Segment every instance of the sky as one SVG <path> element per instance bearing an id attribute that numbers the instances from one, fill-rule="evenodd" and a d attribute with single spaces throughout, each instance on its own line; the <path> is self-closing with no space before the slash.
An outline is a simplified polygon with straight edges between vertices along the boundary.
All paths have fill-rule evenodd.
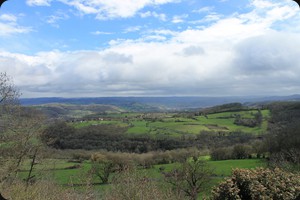
<path id="1" fill-rule="evenodd" d="M 265 96 L 300 94 L 300 8 L 293 0 L 8 0 L 0 7 L 0 72 L 6 72 L 21 92 L 23 98 L 44 97 L 94 97 L 117 96 Z"/>

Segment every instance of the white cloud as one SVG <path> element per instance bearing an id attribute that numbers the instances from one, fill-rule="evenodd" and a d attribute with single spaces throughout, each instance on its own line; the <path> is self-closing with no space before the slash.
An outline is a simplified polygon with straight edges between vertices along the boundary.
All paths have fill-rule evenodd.
<path id="1" fill-rule="evenodd" d="M 19 25 L 17 21 L 18 21 L 18 16 L 10 14 L 4 14 L 0 15 L 0 36 L 10 36 L 14 34 L 17 34 L 28 33 L 32 31 L 32 28 L 30 27 L 24 27 Z"/>
<path id="2" fill-rule="evenodd" d="M 13 23 L 4 23 L 0 21 L 0 36 L 11 36 L 13 34 L 19 34 L 28 33 L 32 31 L 32 28 L 30 27 L 24 27 L 17 25 L 19 24 Z"/>
<path id="3" fill-rule="evenodd" d="M 199 46 L 196 46 L 192 45 L 190 46 L 189 46 L 183 49 L 183 55 L 186 56 L 190 56 L 203 55 L 205 52 L 203 48 Z"/>
<path id="4" fill-rule="evenodd" d="M 212 24 L 200 29 L 192 28 L 179 32 L 163 29 L 149 31 L 146 36 L 135 40 L 114 40 L 110 42 L 110 46 L 105 49 L 97 51 L 78 51 L 62 52 L 58 51 L 42 52 L 32 56 L 12 53 L 0 52 L 0 68 L 7 72 L 14 77 L 16 84 L 20 86 L 24 95 L 51 96 L 92 96 L 165 95 L 236 95 L 283 94 L 300 93 L 300 82 L 299 78 L 300 70 L 300 52 L 297 48 L 300 44 L 300 38 L 299 33 L 295 34 L 282 30 L 276 26 L 278 22 L 286 22 L 286 26 L 293 26 L 288 23 L 289 19 L 296 17 L 298 11 L 291 7 L 268 1 L 254 1 L 251 5 L 253 10 L 247 13 L 241 14 L 236 13 L 226 17 L 222 16 Z M 103 32 L 95 32 L 95 34 L 103 34 Z M 101 1 L 94 0 L 94 4 Z M 170 1 L 159 1 L 161 3 Z M 145 0 L 143 5 L 147 4 Z M 154 3 L 158 1 L 150 1 Z M 85 2 L 86 6 L 90 6 Z"/>
<path id="5" fill-rule="evenodd" d="M 110 32 L 98 31 L 97 31 L 93 31 L 95 32 L 91 32 L 91 34 L 96 35 L 110 35 L 114 33 Z"/>
<path id="6" fill-rule="evenodd" d="M 58 23 L 59 21 L 69 19 L 69 14 L 68 16 L 65 12 L 61 11 L 57 11 L 54 15 L 48 16 L 46 22 L 57 28 L 59 28 L 59 24 Z"/>
<path id="7" fill-rule="evenodd" d="M 0 16 L 0 21 L 17 22 L 15 21 L 17 21 L 17 17 L 15 15 L 9 14 L 3 14 L 1 15 Z"/>
<path id="8" fill-rule="evenodd" d="M 253 0 L 251 4 L 255 7 L 260 9 L 264 9 L 276 6 L 273 2 L 266 0 Z"/>
<path id="9" fill-rule="evenodd" d="M 133 27 L 128 27 L 123 31 L 124 33 L 135 32 L 140 31 L 142 27 L 140 26 L 131 26 Z"/>
<path id="10" fill-rule="evenodd" d="M 213 13 L 213 12 L 207 15 L 203 18 L 199 20 L 193 21 L 192 21 L 189 23 L 195 24 L 204 23 L 215 22 L 221 19 L 222 19 L 223 16 L 217 13 Z"/>
<path id="11" fill-rule="evenodd" d="M 189 15 L 185 14 L 183 15 L 179 15 L 173 16 L 172 23 L 183 23 L 188 16 Z"/>
<path id="12" fill-rule="evenodd" d="M 134 16 L 139 11 L 145 7 L 150 6 L 160 5 L 168 3 L 176 3 L 180 1 L 176 0 L 125 0 L 119 1 L 121 0 L 95 0 L 91 1 L 83 0 L 59 0 L 62 2 L 69 5 L 74 7 L 84 14 L 96 14 L 98 20 L 99 19 L 123 18 L 126 18 Z M 164 16 L 158 16 L 162 18 Z"/>
<path id="13" fill-rule="evenodd" d="M 203 13 L 210 12 L 214 10 L 214 7 L 208 6 L 204 7 L 199 8 L 201 9 L 194 10 L 191 12 L 199 13 Z"/>
<path id="14" fill-rule="evenodd" d="M 50 6 L 50 4 L 52 0 L 27 0 L 26 3 L 30 6 Z"/>
<path id="15" fill-rule="evenodd" d="M 166 21 L 167 19 L 167 18 L 166 14 L 160 13 L 159 15 L 159 13 L 147 11 L 148 12 L 140 13 L 140 16 L 143 18 L 150 17 L 154 17 L 162 21 Z"/>

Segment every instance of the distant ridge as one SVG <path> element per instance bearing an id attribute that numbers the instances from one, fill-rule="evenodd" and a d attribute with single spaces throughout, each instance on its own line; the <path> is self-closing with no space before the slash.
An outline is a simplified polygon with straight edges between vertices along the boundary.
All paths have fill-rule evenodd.
<path id="1" fill-rule="evenodd" d="M 300 94 L 294 94 L 296 95 L 284 96 L 273 96 L 265 97 L 245 96 L 241 97 L 237 96 L 227 97 L 167 97 L 98 97 L 68 98 L 51 97 L 43 98 L 21 98 L 20 101 L 22 105 L 27 106 L 39 105 L 56 103 L 61 104 L 67 104 L 84 105 L 97 104 L 112 105 L 120 107 L 136 106 L 136 104 L 141 105 L 147 105 L 152 107 L 156 107 L 162 109 L 184 109 L 203 108 L 223 104 L 236 102 L 250 105 L 256 103 L 260 103 L 262 104 L 275 101 L 300 101 Z"/>

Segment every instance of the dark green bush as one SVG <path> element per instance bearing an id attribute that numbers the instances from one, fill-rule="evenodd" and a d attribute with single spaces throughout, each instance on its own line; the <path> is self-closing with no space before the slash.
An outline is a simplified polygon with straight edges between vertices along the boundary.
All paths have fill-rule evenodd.
<path id="1" fill-rule="evenodd" d="M 281 170 L 277 168 L 273 170 L 261 168 L 260 168 L 250 170 L 248 169 L 238 169 L 234 170 L 232 176 L 213 189 L 213 200 L 237 199 L 258 200 L 266 199 L 287 200 L 295 200 L 300 198 L 300 175 L 287 172 Z"/>

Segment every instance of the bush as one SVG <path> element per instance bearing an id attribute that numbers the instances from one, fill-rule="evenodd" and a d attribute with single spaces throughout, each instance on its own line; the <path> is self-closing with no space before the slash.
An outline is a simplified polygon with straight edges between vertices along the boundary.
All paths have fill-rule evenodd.
<path id="1" fill-rule="evenodd" d="M 180 168 L 176 168 L 169 172 L 163 172 L 165 179 L 166 182 L 173 186 L 174 191 L 177 195 L 181 195 L 183 194 L 187 197 L 192 200 L 194 200 L 198 199 L 199 193 L 200 193 L 204 192 L 210 182 L 212 177 L 213 171 L 210 167 L 207 162 L 199 159 L 197 160 L 193 160 L 187 161 L 183 163 L 178 167 Z"/>
<path id="2" fill-rule="evenodd" d="M 129 170 L 119 173 L 113 178 L 111 186 L 106 192 L 103 199 L 106 200 L 141 200 L 139 199 L 148 200 L 180 200 L 185 199 L 181 196 L 176 196 L 172 191 L 151 178 L 144 172 L 138 171 L 134 169 L 133 170 Z"/>
<path id="3" fill-rule="evenodd" d="M 225 148 L 217 148 L 211 151 L 211 159 L 214 160 L 225 160 L 232 159 L 232 148 L 227 148 L 223 147 Z"/>
<path id="4" fill-rule="evenodd" d="M 75 190 L 75 188 L 69 189 L 64 188 L 50 181 L 42 181 L 40 180 L 32 184 L 26 185 L 26 183 L 22 181 L 16 181 L 12 184 L 6 185 L 1 188 L 3 192 L 3 196 L 8 199 L 13 200 L 62 200 L 60 199 L 69 200 L 73 200 L 92 199 L 96 199 L 94 192 L 89 189 L 85 191 L 80 192 Z"/>
<path id="5" fill-rule="evenodd" d="M 245 159 L 250 157 L 251 153 L 251 147 L 247 145 L 238 144 L 233 147 L 232 158 L 235 159 Z"/>
<path id="6" fill-rule="evenodd" d="M 233 171 L 232 177 L 228 179 L 217 187 L 213 189 L 213 200 L 234 199 L 246 199 L 252 200 L 268 199 L 287 200 L 300 199 L 300 175 L 287 172 L 281 170 L 277 168 L 273 170 L 269 169 L 259 168 L 250 170 L 246 169 L 237 169 Z"/>

